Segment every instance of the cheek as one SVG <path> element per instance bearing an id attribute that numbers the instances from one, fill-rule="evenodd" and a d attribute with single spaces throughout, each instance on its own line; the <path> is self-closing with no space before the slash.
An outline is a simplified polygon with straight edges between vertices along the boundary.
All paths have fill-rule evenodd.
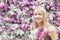
<path id="1" fill-rule="evenodd" d="M 43 21 L 43 16 L 40 16 L 40 20 L 38 21 Z"/>
<path id="2" fill-rule="evenodd" d="M 42 21 L 44 18 L 42 15 L 41 17 Z"/>
<path id="3" fill-rule="evenodd" d="M 33 16 L 34 19 L 43 19 L 43 18 L 42 14 L 41 16 L 39 15 L 37 16 Z"/>

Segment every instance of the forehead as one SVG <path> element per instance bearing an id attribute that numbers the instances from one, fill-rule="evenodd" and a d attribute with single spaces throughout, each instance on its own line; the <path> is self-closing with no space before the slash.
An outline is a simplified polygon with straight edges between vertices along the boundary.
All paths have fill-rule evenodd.
<path id="1" fill-rule="evenodd" d="M 43 10 L 39 9 L 35 9 L 33 12 L 34 14 L 38 13 L 43 14 Z"/>

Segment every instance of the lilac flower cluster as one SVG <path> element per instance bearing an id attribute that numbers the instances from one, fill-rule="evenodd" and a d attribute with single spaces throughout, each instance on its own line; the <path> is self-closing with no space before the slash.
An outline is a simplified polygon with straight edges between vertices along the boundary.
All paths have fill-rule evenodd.
<path id="1" fill-rule="evenodd" d="M 53 22 L 56 26 L 60 26 L 60 14 L 56 13 L 53 13 L 53 18 L 54 22 Z"/>
<path id="2" fill-rule="evenodd" d="M 40 27 L 38 30 L 36 37 L 37 37 L 37 40 L 41 40 L 43 37 L 44 40 L 48 38 L 46 38 L 48 35 L 49 31 L 44 32 L 43 29 L 45 27 Z"/>

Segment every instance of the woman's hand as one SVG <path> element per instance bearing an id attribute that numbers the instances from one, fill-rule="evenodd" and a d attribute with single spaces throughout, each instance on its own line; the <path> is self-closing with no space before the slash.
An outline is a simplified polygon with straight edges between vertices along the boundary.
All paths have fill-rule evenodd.
<path id="1" fill-rule="evenodd" d="M 49 36 L 50 36 L 52 40 L 57 40 L 57 38 L 56 29 L 52 26 L 50 27 L 49 28 Z"/>
<path id="2" fill-rule="evenodd" d="M 57 40 L 56 36 L 57 38 L 56 33 L 55 31 L 51 31 L 49 34 L 49 36 L 50 36 L 52 40 Z"/>

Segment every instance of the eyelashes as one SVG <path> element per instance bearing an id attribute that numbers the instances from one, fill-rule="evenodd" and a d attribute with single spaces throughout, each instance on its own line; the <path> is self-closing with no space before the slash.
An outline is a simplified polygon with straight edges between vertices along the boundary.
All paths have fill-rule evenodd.
<path id="1" fill-rule="evenodd" d="M 37 14 L 33 14 L 36 15 L 43 15 L 39 13 L 35 13 Z"/>

